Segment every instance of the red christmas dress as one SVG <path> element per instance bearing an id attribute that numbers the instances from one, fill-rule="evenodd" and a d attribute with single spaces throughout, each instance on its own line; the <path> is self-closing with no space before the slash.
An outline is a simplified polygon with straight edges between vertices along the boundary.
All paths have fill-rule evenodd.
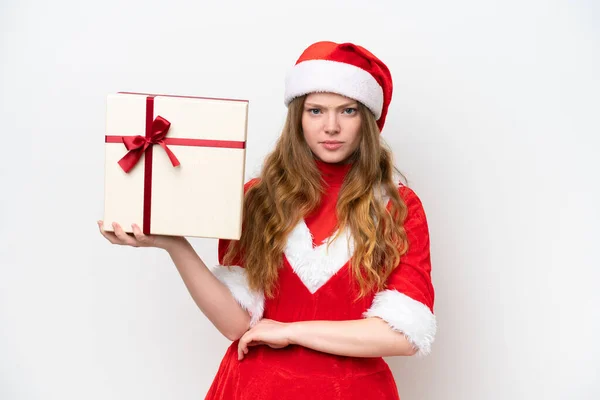
<path id="1" fill-rule="evenodd" d="M 405 226 L 409 242 L 409 249 L 387 281 L 385 290 L 364 297 L 357 301 L 357 286 L 351 283 L 349 265 L 353 250 L 353 242 L 349 231 L 345 231 L 327 248 L 324 242 L 335 233 L 337 222 L 335 208 L 341 185 L 350 167 L 316 162 L 328 189 L 318 209 L 299 223 L 289 236 L 279 274 L 277 294 L 274 298 L 265 298 L 264 294 L 253 292 L 249 289 L 243 266 L 219 266 L 212 272 L 228 286 L 236 300 L 252 315 L 252 326 L 264 317 L 282 322 L 291 322 L 309 320 L 353 320 L 370 317 L 378 317 L 386 321 L 390 328 L 403 333 L 418 351 L 418 355 L 429 354 L 436 330 L 436 321 L 433 313 L 434 291 L 430 276 L 431 269 L 427 221 L 421 202 L 412 190 L 402 185 L 397 189 L 409 208 Z M 273 349 L 264 345 L 251 347 L 242 362 L 237 359 L 237 340 L 227 350 L 205 399 L 246 400 L 296 399 L 329 400 L 400 399 L 390 368 L 382 358 L 362 358 L 333 355 L 294 345 L 281 349 Z M 221 262 L 228 244 L 225 239 L 219 242 L 219 262 Z"/>

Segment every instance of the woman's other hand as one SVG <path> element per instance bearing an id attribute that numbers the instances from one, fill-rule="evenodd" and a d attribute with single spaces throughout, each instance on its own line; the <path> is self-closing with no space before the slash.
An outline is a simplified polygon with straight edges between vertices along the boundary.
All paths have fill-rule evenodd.
<path id="1" fill-rule="evenodd" d="M 291 344 L 290 337 L 290 332 L 291 324 L 276 321 L 268 319 L 262 319 L 252 328 L 245 333 L 240 339 L 238 345 L 238 360 L 242 360 L 249 350 L 249 346 L 266 345 L 277 350 L 283 348 Z"/>

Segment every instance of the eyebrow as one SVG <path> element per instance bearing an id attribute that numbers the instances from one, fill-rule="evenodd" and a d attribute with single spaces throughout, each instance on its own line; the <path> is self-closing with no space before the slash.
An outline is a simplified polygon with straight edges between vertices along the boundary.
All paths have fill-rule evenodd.
<path id="1" fill-rule="evenodd" d="M 341 105 L 335 108 L 346 108 L 352 106 L 357 106 L 357 102 L 355 101 L 351 102 L 349 102 Z M 318 108 L 327 108 L 322 105 L 314 103 L 305 103 L 305 106 L 313 107 Z"/>

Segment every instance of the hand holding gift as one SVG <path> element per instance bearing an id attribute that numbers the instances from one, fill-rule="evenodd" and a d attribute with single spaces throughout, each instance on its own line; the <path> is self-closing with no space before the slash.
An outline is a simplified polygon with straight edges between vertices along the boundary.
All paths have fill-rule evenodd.
<path id="1" fill-rule="evenodd" d="M 112 232 L 104 230 L 103 221 L 99 220 L 98 225 L 101 233 L 111 244 L 126 245 L 134 247 L 153 247 L 168 250 L 179 242 L 186 242 L 185 238 L 180 236 L 160 235 L 145 235 L 137 224 L 132 224 L 132 228 L 133 234 L 128 234 L 116 223 L 112 224 L 113 231 Z"/>

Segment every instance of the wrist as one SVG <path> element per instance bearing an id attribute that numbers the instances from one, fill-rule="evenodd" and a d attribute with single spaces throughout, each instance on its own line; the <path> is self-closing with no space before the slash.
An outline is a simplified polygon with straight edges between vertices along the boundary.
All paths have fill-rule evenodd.
<path id="1" fill-rule="evenodd" d="M 159 242 L 157 243 L 157 247 L 162 248 L 170 254 L 177 251 L 186 246 L 190 244 L 185 237 L 177 236 L 165 236 L 159 238 Z"/>
<path id="2" fill-rule="evenodd" d="M 302 334 L 303 323 L 304 322 L 301 321 L 297 322 L 292 322 L 287 324 L 287 337 L 290 344 L 294 345 L 298 345 Z"/>

